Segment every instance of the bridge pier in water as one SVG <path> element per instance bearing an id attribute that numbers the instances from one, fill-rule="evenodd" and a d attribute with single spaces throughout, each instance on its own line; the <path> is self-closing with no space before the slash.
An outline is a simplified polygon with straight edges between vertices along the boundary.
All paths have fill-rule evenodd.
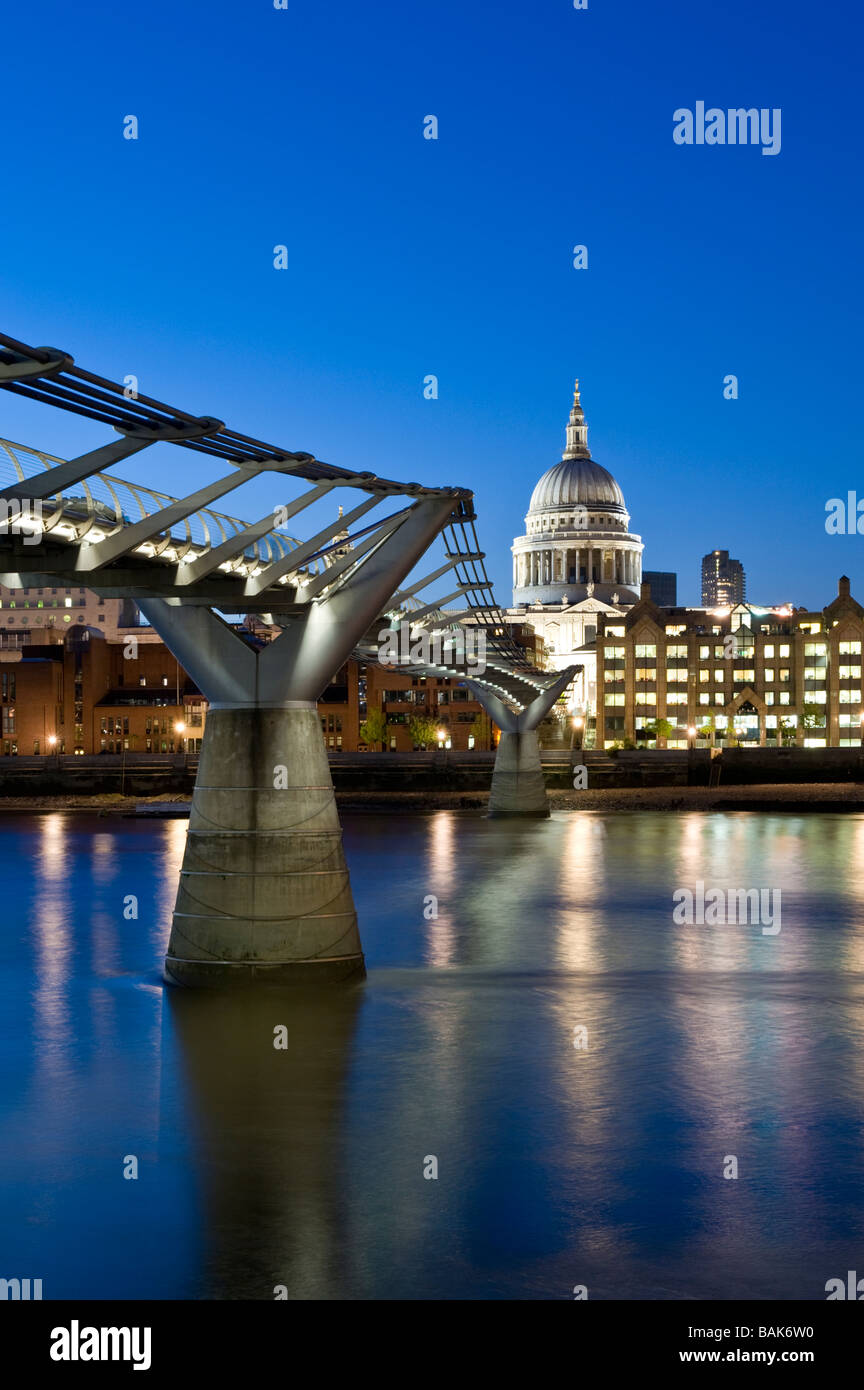
<path id="1" fill-rule="evenodd" d="M 142 598 L 140 609 L 210 702 L 165 968 L 170 981 L 192 987 L 228 987 L 269 982 L 300 985 L 333 984 L 364 975 L 364 962 L 327 755 L 315 702 L 453 511 L 452 495 L 418 500 L 347 578 L 330 584 L 328 593 L 288 620 L 277 640 L 257 649 L 208 607 Z"/>
<path id="2" fill-rule="evenodd" d="M 328 760 L 315 703 L 296 702 L 280 708 L 216 708 L 208 714 L 165 968 L 172 982 L 192 987 L 266 982 L 309 985 L 326 984 L 364 975 L 364 962 Z"/>
<path id="3" fill-rule="evenodd" d="M 493 772 L 488 809 L 489 818 L 517 817 L 546 818 L 550 813 L 541 763 L 537 729 L 572 680 L 575 668 L 567 668 L 550 687 L 541 690 L 534 700 L 518 714 L 510 708 L 494 693 L 474 682 L 467 682 L 472 691 L 501 731 Z"/>

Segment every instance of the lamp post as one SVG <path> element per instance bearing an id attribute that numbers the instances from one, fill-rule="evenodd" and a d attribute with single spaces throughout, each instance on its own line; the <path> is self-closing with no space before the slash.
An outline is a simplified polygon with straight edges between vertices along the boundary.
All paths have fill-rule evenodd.
<path id="1" fill-rule="evenodd" d="M 179 736 L 178 741 L 178 746 L 176 751 L 179 753 L 183 753 L 182 744 L 182 737 L 185 732 L 186 726 L 183 721 L 177 721 L 174 725 L 174 731 Z"/>
<path id="2" fill-rule="evenodd" d="M 688 748 L 691 752 L 695 745 L 695 739 L 697 731 L 693 725 L 687 727 L 688 743 Z"/>
<path id="3" fill-rule="evenodd" d="M 570 748 L 572 752 L 574 746 L 574 742 L 578 752 L 582 750 L 584 726 L 584 718 L 580 715 L 574 715 L 571 722 L 572 724 Z"/>

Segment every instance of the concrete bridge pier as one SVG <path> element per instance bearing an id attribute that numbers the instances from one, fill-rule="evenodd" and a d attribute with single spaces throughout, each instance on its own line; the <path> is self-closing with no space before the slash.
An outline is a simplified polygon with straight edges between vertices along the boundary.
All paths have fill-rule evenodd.
<path id="1" fill-rule="evenodd" d="M 489 818 L 510 817 L 545 818 L 550 814 L 541 763 L 537 728 L 574 677 L 575 668 L 567 668 L 549 688 L 542 691 L 519 715 L 494 694 L 472 682 L 467 683 L 501 731 L 493 772 L 488 809 Z"/>
<path id="2" fill-rule="evenodd" d="M 312 986 L 363 977 L 364 963 L 325 745 L 315 702 L 452 513 L 454 498 L 436 496 L 415 502 L 368 555 L 326 585 L 326 573 L 313 582 L 326 592 L 286 619 L 281 636 L 258 649 L 208 607 L 161 599 L 140 600 L 144 615 L 208 699 L 208 713 L 165 969 L 170 981 L 188 986 L 229 986 L 271 982 Z"/>
<path id="3" fill-rule="evenodd" d="M 208 715 L 165 967 L 172 982 L 192 986 L 269 982 L 309 985 L 326 984 L 364 975 L 364 962 L 327 755 L 315 703 L 293 702 L 281 707 L 215 708 Z"/>

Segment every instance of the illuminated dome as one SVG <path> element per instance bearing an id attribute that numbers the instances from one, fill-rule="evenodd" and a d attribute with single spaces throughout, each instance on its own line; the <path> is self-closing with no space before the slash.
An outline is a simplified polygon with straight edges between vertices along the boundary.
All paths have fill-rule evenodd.
<path id="1" fill-rule="evenodd" d="M 626 511 L 623 493 L 609 472 L 590 458 L 576 457 L 562 460 L 544 473 L 534 489 L 529 506 L 529 515 L 548 509 L 570 508 L 576 505 L 591 509 L 603 509 L 622 513 Z"/>
<path id="2" fill-rule="evenodd" d="M 524 534 L 513 541 L 513 606 L 533 608 L 563 603 L 569 605 L 591 600 L 617 607 L 631 605 L 639 597 L 643 546 L 640 537 L 629 532 L 629 516 L 622 491 L 611 474 L 592 459 L 587 442 L 587 426 L 581 404 L 577 379 L 566 434 L 566 445 L 562 458 L 542 475 L 532 492 Z"/>

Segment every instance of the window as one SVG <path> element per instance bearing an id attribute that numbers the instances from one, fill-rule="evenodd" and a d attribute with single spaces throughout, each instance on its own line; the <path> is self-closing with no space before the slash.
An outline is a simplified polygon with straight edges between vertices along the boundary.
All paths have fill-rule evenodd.
<path id="1" fill-rule="evenodd" d="M 635 654 L 636 658 L 643 658 L 656 659 L 656 644 L 637 644 L 635 647 Z"/>
<path id="2" fill-rule="evenodd" d="M 841 680 L 848 679 L 860 679 L 862 669 L 860 665 L 841 665 L 839 668 L 839 677 Z"/>
<path id="3" fill-rule="evenodd" d="M 775 702 L 775 693 L 772 691 L 767 691 L 764 695 L 765 705 L 773 705 Z"/>
<path id="4" fill-rule="evenodd" d="M 805 658 L 816 657 L 826 658 L 827 646 L 823 643 L 805 643 L 804 648 L 804 652 Z M 824 659 L 821 664 L 825 665 Z"/>
<path id="5" fill-rule="evenodd" d="M 699 658 L 703 660 L 708 659 L 710 655 L 710 647 L 707 645 L 700 645 L 699 650 Z"/>
<path id="6" fill-rule="evenodd" d="M 608 669 L 604 671 L 604 683 L 619 683 L 624 681 L 624 674 L 623 670 L 610 670 Z"/>
<path id="7" fill-rule="evenodd" d="M 687 696 L 686 692 L 681 691 L 667 692 L 667 705 L 671 706 L 676 705 L 687 705 Z"/>
<path id="8" fill-rule="evenodd" d="M 779 681 L 782 683 L 788 683 L 790 679 L 790 672 L 789 668 L 781 668 L 779 672 Z"/>
<path id="9" fill-rule="evenodd" d="M 764 659 L 774 659 L 775 651 L 774 645 L 765 645 L 763 648 L 763 655 Z"/>
<path id="10" fill-rule="evenodd" d="M 857 689 L 849 688 L 839 690 L 839 704 L 859 704 L 861 701 L 861 692 L 860 688 Z"/>
<path id="11" fill-rule="evenodd" d="M 790 694 L 787 690 L 780 693 L 779 698 L 779 703 L 782 705 L 786 705 L 790 704 Z"/>
<path id="12" fill-rule="evenodd" d="M 779 654 L 780 658 L 788 658 L 790 655 L 790 648 L 789 644 L 781 644 L 779 648 Z"/>
<path id="13" fill-rule="evenodd" d="M 672 644 L 667 646 L 666 651 L 667 660 L 676 659 L 682 659 L 686 660 L 687 656 L 687 644 Z"/>
<path id="14" fill-rule="evenodd" d="M 748 682 L 752 683 L 755 679 L 755 670 L 750 667 L 741 667 L 733 669 L 733 677 L 734 681 Z"/>
<path id="15" fill-rule="evenodd" d="M 699 684 L 706 684 L 709 682 L 710 672 L 707 668 L 700 668 L 699 673 Z"/>
<path id="16" fill-rule="evenodd" d="M 725 659 L 727 654 L 725 645 L 714 645 L 714 659 Z"/>
<path id="17" fill-rule="evenodd" d="M 656 694 L 649 692 L 637 692 L 635 696 L 635 701 L 636 705 L 653 706 L 656 704 Z"/>
<path id="18" fill-rule="evenodd" d="M 604 655 L 606 660 L 623 660 L 625 657 L 625 648 L 622 646 L 604 646 Z"/>
<path id="19" fill-rule="evenodd" d="M 624 694 L 607 694 L 605 696 L 605 705 L 608 707 L 620 707 L 624 706 L 625 700 Z"/>
<path id="20" fill-rule="evenodd" d="M 605 629 L 605 636 L 610 637 L 623 638 L 625 635 L 625 628 L 622 626 L 607 626 Z"/>
<path id="21" fill-rule="evenodd" d="M 677 636 L 686 631 L 686 624 L 679 624 L 677 625 L 670 625 L 665 628 L 666 635 Z"/>
<path id="22" fill-rule="evenodd" d="M 666 673 L 667 683 L 687 683 L 688 675 L 686 668 L 679 668 L 667 668 Z"/>
<path id="23" fill-rule="evenodd" d="M 856 655 L 860 656 L 861 652 L 861 641 L 846 641 L 839 643 L 839 652 L 841 656 L 846 655 Z"/>
<path id="24" fill-rule="evenodd" d="M 708 692 L 704 692 L 699 694 L 699 702 L 700 706 L 709 706 L 710 702 L 710 696 Z"/>
<path id="25" fill-rule="evenodd" d="M 765 668 L 764 673 L 764 681 L 769 684 L 774 682 L 775 678 L 775 673 L 773 668 Z"/>
<path id="26" fill-rule="evenodd" d="M 724 668 L 714 668 L 714 676 L 715 682 L 722 685 L 725 682 L 726 672 Z"/>

